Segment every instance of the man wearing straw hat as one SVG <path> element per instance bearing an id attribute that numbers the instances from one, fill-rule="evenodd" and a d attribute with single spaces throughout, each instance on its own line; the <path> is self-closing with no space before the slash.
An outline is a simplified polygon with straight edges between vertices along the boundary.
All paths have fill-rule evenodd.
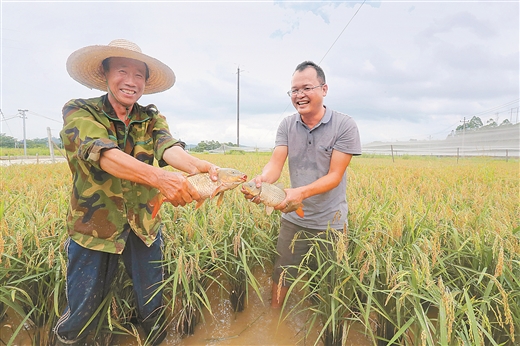
<path id="1" fill-rule="evenodd" d="M 75 345 L 84 344 L 88 331 L 95 326 L 99 318 L 95 313 L 106 298 L 121 256 L 133 284 L 139 321 L 146 335 L 148 344 L 159 345 L 166 335 L 161 292 L 158 288 L 163 278 L 162 264 L 161 216 L 152 217 L 152 201 L 159 192 L 175 206 L 183 206 L 201 197 L 182 174 L 158 168 L 168 165 L 191 174 L 207 171 L 215 181 L 217 166 L 194 157 L 184 151 L 185 144 L 171 136 L 166 119 L 154 105 L 142 106 L 136 103 L 142 95 L 156 93 L 169 89 L 175 83 L 175 74 L 166 64 L 143 53 L 135 43 L 119 39 L 108 44 L 84 47 L 71 54 L 67 61 L 67 70 L 72 78 L 84 85 L 108 93 L 96 98 L 70 100 L 63 108 L 64 125 L 60 135 L 64 145 L 73 179 L 73 183 L 67 219 L 68 239 L 65 244 L 68 259 L 66 284 L 67 307 L 54 328 L 58 345 Z M 154 166 L 154 157 L 160 166 Z"/>

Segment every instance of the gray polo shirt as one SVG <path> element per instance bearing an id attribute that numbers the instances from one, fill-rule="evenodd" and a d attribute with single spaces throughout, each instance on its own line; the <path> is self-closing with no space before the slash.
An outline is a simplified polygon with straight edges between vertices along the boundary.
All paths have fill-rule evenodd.
<path id="1" fill-rule="evenodd" d="M 291 186 L 296 187 L 307 185 L 327 174 L 329 170 L 332 151 L 337 150 L 344 153 L 355 155 L 361 155 L 361 144 L 358 129 L 354 120 L 349 116 L 326 108 L 326 111 L 321 121 L 311 130 L 302 122 L 299 113 L 294 114 L 283 119 L 278 128 L 275 146 L 288 146 L 288 158 Z M 305 217 L 301 218 L 293 212 L 281 216 L 287 220 L 300 226 L 324 231 L 329 226 L 338 229 L 342 229 L 347 220 L 348 207 L 346 197 L 347 178 L 345 173 L 340 184 L 335 188 L 327 192 L 307 198 L 303 201 Z"/>

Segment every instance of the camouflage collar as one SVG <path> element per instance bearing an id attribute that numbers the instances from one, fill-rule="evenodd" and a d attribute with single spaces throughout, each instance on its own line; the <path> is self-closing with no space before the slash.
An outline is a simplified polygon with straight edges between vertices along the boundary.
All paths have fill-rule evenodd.
<path id="1" fill-rule="evenodd" d="M 128 117 L 130 120 L 130 122 L 140 122 L 148 120 L 150 117 L 146 110 L 148 109 L 143 109 L 143 107 L 136 102 L 133 106 L 131 111 Z M 113 107 L 108 99 L 108 94 L 104 94 L 100 99 L 99 107 L 107 117 L 114 121 L 121 121 L 117 116 L 114 111 Z"/>

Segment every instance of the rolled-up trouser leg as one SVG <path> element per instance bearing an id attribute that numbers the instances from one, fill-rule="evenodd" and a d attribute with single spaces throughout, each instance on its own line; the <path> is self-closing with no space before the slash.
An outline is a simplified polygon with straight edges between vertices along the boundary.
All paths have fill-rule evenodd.
<path id="1" fill-rule="evenodd" d="M 108 293 L 118 266 L 118 255 L 88 249 L 84 248 L 69 238 L 65 244 L 65 248 L 67 255 L 67 272 L 66 285 L 67 305 L 65 311 L 58 321 L 54 330 L 58 337 L 63 341 L 67 341 L 85 338 L 88 331 L 97 324 L 98 316 L 85 328 L 94 313 Z"/>

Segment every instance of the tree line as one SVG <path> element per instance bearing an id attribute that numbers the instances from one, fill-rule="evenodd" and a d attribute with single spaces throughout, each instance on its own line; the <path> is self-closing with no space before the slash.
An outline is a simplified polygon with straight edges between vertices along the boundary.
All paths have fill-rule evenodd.
<path id="1" fill-rule="evenodd" d="M 512 125 L 512 124 L 508 119 L 504 119 L 500 125 L 493 119 L 491 118 L 487 121 L 486 125 L 484 125 L 480 117 L 474 116 L 467 122 L 463 123 L 463 124 L 458 126 L 455 131 L 458 132 L 469 129 L 474 130 L 482 128 L 490 128 L 494 127 Z"/>
<path id="2" fill-rule="evenodd" d="M 23 140 L 19 140 L 11 136 L 9 136 L 4 133 L 0 133 L 0 147 L 7 148 L 23 148 L 24 146 Z M 48 138 L 36 138 L 34 139 L 26 139 L 26 148 L 48 148 Z M 61 148 L 61 139 L 52 137 L 52 141 L 59 145 Z"/>
<path id="3" fill-rule="evenodd" d="M 219 141 L 209 140 L 200 141 L 196 146 L 190 145 L 187 146 L 187 150 L 188 149 L 195 152 L 201 152 L 218 149 L 223 145 L 230 147 L 236 147 L 236 145 L 230 142 L 224 143 L 220 143 Z M 4 133 L 0 133 L 0 147 L 7 148 L 23 148 L 24 144 L 22 139 L 21 141 L 11 136 L 9 136 Z M 26 148 L 48 148 L 48 138 L 37 138 L 35 139 L 26 139 Z M 55 143 L 61 148 L 61 139 L 52 137 L 52 141 Z"/>
<path id="4" fill-rule="evenodd" d="M 230 147 L 236 147 L 236 145 L 230 142 L 225 143 L 221 143 L 218 141 L 213 141 L 215 140 L 208 141 L 207 140 L 199 142 L 197 146 L 190 148 L 191 151 L 197 152 L 201 152 L 218 149 L 219 148 L 223 145 Z"/>

